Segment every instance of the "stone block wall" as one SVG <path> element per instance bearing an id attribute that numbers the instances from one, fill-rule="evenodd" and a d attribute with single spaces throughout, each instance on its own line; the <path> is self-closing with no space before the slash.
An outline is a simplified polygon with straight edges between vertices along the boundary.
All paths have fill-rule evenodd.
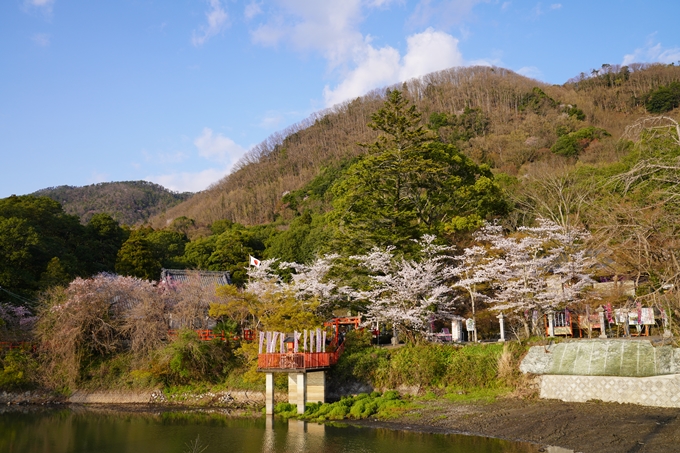
<path id="1" fill-rule="evenodd" d="M 569 402 L 585 402 L 591 400 L 599 400 L 609 402 L 628 403 L 648 406 L 665 407 L 680 407 L 680 375 L 668 375 L 645 377 L 594 376 L 562 375 L 541 375 L 540 398 L 557 399 Z"/>

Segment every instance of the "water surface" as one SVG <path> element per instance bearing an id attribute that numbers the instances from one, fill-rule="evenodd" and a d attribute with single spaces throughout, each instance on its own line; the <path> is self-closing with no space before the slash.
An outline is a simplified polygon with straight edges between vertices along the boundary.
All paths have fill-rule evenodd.
<path id="1" fill-rule="evenodd" d="M 220 412 L 197 412 L 175 411 L 149 412 L 140 411 L 130 412 L 72 406 L 58 409 L 26 408 L 0 408 L 0 453 L 62 453 L 83 452 L 114 453 L 178 453 L 189 452 L 197 438 L 205 453 L 220 452 L 253 452 L 412 453 L 533 453 L 538 451 L 538 446 L 482 437 L 442 434 L 432 434 L 357 427 L 346 425 L 323 425 L 292 420 L 288 421 L 263 417 L 255 418 L 233 416 Z"/>

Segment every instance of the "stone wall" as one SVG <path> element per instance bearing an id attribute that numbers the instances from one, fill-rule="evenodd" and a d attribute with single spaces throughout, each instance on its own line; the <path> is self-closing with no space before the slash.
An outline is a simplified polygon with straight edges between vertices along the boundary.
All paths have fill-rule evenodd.
<path id="1" fill-rule="evenodd" d="M 675 349 L 670 346 L 653 346 L 649 340 L 633 340 L 593 339 L 567 342 L 545 346 L 532 347 L 521 363 L 520 370 L 525 373 L 540 374 L 540 398 L 555 399 L 570 402 L 583 402 L 594 400 L 662 407 L 680 407 L 680 349 Z"/>
<path id="2" fill-rule="evenodd" d="M 570 402 L 583 402 L 594 400 L 662 407 L 680 407 L 680 375 L 668 375 L 638 378 L 634 377 L 606 376 L 541 375 L 540 398 L 555 399 Z"/>

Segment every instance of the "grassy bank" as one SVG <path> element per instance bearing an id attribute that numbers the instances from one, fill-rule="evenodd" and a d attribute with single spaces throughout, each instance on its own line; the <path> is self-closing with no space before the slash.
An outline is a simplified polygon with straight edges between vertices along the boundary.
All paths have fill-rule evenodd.
<path id="1" fill-rule="evenodd" d="M 399 389 L 426 399 L 445 397 L 451 400 L 489 400 L 516 390 L 522 386 L 523 378 L 518 369 L 519 362 L 527 347 L 517 343 L 495 344 L 481 344 L 461 346 L 426 343 L 404 345 L 398 348 L 375 347 L 370 344 L 369 332 L 352 332 L 347 336 L 345 352 L 328 376 L 328 386 L 337 394 L 352 394 L 356 388 L 369 388 L 368 397 L 381 399 L 374 403 L 379 405 L 395 399 L 384 397 L 392 390 Z M 47 388 L 67 395 L 76 388 L 87 390 L 131 390 L 160 389 L 171 399 L 177 399 L 178 395 L 215 393 L 230 390 L 262 391 L 264 387 L 264 375 L 256 371 L 257 348 L 253 343 L 231 344 L 199 341 L 194 332 L 186 331 L 161 348 L 151 352 L 144 361 L 128 353 L 118 353 L 82 362 L 78 375 L 74 378 L 75 386 L 57 386 L 50 388 L 41 377 L 40 356 L 30 351 L 11 351 L 0 358 L 0 390 L 19 390 L 35 388 Z M 287 375 L 276 374 L 276 386 L 279 391 L 287 391 Z M 335 408 L 318 408 L 314 410 L 316 417 L 326 416 L 327 409 L 337 415 L 344 409 Z M 358 413 L 359 409 L 350 411 L 356 400 L 349 406 L 347 400 L 340 406 L 348 406 L 348 414 Z M 384 393 L 379 396 L 370 396 L 373 389 Z"/>

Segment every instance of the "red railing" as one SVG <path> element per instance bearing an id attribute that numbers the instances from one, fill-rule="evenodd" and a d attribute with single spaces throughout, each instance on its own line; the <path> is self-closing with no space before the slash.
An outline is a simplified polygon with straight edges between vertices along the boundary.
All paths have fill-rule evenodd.
<path id="1" fill-rule="evenodd" d="M 335 352 L 307 353 L 264 353 L 258 355 L 258 369 L 302 370 L 326 368 L 337 363 L 340 356 L 344 350 L 344 345 L 341 345 Z"/>
<path id="2" fill-rule="evenodd" d="M 204 341 L 211 341 L 217 339 L 224 342 L 228 341 L 229 339 L 225 334 L 225 332 L 215 333 L 211 330 L 205 330 L 199 329 L 194 331 L 198 334 L 199 340 Z M 168 333 L 169 337 L 173 338 L 178 335 L 178 330 L 169 330 Z"/>
<path id="3" fill-rule="evenodd" d="M 31 350 L 35 351 L 37 347 L 34 343 L 21 341 L 19 342 L 0 342 L 0 350 L 7 350 L 20 349 L 28 351 Z"/>

